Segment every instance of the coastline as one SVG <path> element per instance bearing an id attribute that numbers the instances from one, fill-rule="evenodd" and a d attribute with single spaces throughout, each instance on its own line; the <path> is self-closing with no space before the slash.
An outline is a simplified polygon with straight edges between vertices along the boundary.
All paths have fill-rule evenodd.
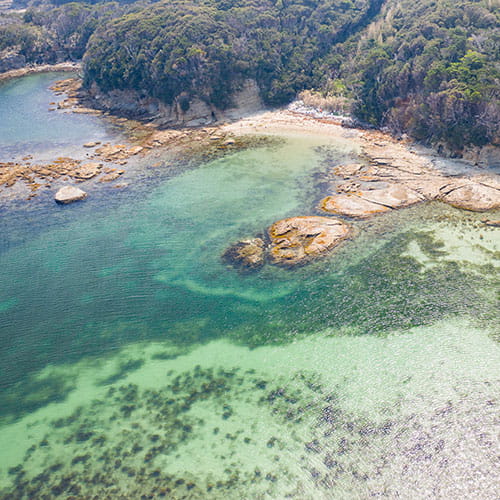
<path id="1" fill-rule="evenodd" d="M 121 127 L 125 133 L 124 144 L 103 143 L 98 142 L 82 144 L 87 153 L 85 158 L 56 158 L 49 163 L 37 161 L 27 150 L 25 161 L 1 163 L 0 177 L 1 195 L 20 180 L 31 189 L 28 200 L 34 197 L 39 188 L 55 190 L 61 181 L 77 183 L 84 189 L 93 189 L 92 181 L 113 183 L 127 172 L 124 167 L 133 156 L 157 163 L 162 154 L 188 162 L 193 159 L 206 160 L 247 147 L 262 138 L 302 136 L 322 136 L 350 144 L 357 153 L 356 163 L 345 165 L 331 165 L 325 198 L 311 211 L 328 216 L 339 216 L 351 219 L 365 219 L 377 214 L 427 201 L 442 201 L 458 208 L 479 212 L 486 212 L 500 207 L 500 177 L 493 172 L 479 171 L 470 161 L 470 170 L 461 175 L 449 175 L 438 168 L 436 160 L 444 160 L 430 150 L 422 154 L 422 148 L 408 139 L 399 140 L 381 131 L 346 127 L 342 125 L 342 117 L 326 116 L 300 112 L 293 106 L 287 109 L 269 110 L 244 115 L 230 122 L 216 123 L 201 127 L 161 129 L 154 121 L 139 121 L 116 116 L 93 108 L 92 102 L 81 88 L 81 79 L 69 78 L 55 83 L 50 87 L 55 96 L 64 97 L 49 110 L 100 116 Z M 25 68 L 4 74 L 3 78 L 13 78 L 27 74 L 48 71 L 76 71 L 81 65 L 72 63 L 64 63 L 57 65 Z"/>
<path id="2" fill-rule="evenodd" d="M 54 65 L 47 64 L 30 66 L 26 66 L 22 68 L 11 70 L 6 72 L 0 73 L 0 82 L 32 74 L 48 72 L 72 72 L 77 71 L 81 69 L 81 63 L 73 62 L 61 62 L 63 63 L 52 64 Z"/>

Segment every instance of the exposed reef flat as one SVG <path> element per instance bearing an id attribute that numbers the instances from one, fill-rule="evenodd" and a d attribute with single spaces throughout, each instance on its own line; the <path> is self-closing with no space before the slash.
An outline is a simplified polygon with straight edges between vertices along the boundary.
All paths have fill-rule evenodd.
<path id="1" fill-rule="evenodd" d="M 360 218 L 365 218 L 394 209 L 406 207 L 420 202 L 435 200 L 442 201 L 458 208 L 480 212 L 491 210 L 500 207 L 500 180 L 496 174 L 480 174 L 465 176 L 448 176 L 439 171 L 430 160 L 409 150 L 407 145 L 396 143 L 377 133 L 372 132 L 364 134 L 361 157 L 366 162 L 358 164 L 338 165 L 333 168 L 330 188 L 331 193 L 320 202 L 320 210 L 328 213 Z"/>

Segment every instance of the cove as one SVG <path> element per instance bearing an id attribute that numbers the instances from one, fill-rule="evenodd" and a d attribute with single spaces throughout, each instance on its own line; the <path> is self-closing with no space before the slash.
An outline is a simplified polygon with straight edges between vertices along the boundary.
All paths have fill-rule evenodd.
<path id="1" fill-rule="evenodd" d="M 326 498 L 495 498 L 495 421 L 499 374 L 498 323 L 498 229 L 482 226 L 481 215 L 461 211 L 436 202 L 412 207 L 359 223 L 359 234 L 322 260 L 291 270 L 268 266 L 253 274 L 240 273 L 223 262 L 220 257 L 227 245 L 250 234 L 257 234 L 279 218 L 311 213 L 322 195 L 322 179 L 330 164 L 356 158 L 357 151 L 348 139 L 284 133 L 280 140 L 145 180 L 109 200 L 94 196 L 78 205 L 59 207 L 43 199 L 20 211 L 6 209 L 2 215 L 0 313 L 0 420 L 0 498 L 86 497 L 113 498 Z M 40 80 L 40 93 L 50 83 Z"/>
<path id="2" fill-rule="evenodd" d="M 93 116 L 83 115 L 75 115 L 68 112 L 49 111 L 60 98 L 56 96 L 50 91 L 49 86 L 58 80 L 70 77 L 71 73 L 63 72 L 57 73 L 51 72 L 31 75 L 21 78 L 0 82 L 0 107 L 2 118 L 0 125 L 0 161 L 5 161 L 36 153 L 38 157 L 48 159 L 52 157 L 73 154 L 85 141 L 103 141 L 110 140 L 117 136 L 117 131 L 103 120 Z"/>

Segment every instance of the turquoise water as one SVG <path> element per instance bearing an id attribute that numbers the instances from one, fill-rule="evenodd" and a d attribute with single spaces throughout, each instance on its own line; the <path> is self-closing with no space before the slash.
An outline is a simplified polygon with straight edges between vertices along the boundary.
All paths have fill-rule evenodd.
<path id="1" fill-rule="evenodd" d="M 110 200 L 92 196 L 82 203 L 61 207 L 42 199 L 3 214 L 0 247 L 0 376 L 0 498 L 249 498 L 347 499 L 384 498 L 496 498 L 498 432 L 498 261 L 500 249 L 499 229 L 484 227 L 481 215 L 462 212 L 438 203 L 418 206 L 354 225 L 357 235 L 327 258 L 291 271 L 267 265 L 256 274 L 242 274 L 225 264 L 219 256 L 232 241 L 262 233 L 269 224 L 285 216 L 312 214 L 322 194 L 323 176 L 332 162 L 356 157 L 356 147 L 347 139 L 292 135 L 273 145 L 240 151 L 187 170 L 180 167 L 146 179 Z"/>

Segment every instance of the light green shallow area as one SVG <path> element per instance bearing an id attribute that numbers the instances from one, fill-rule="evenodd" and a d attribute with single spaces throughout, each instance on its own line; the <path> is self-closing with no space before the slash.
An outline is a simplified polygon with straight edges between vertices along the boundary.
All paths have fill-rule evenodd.
<path id="1" fill-rule="evenodd" d="M 176 349 L 161 343 L 132 345 L 104 361 L 45 369 L 41 377 L 59 376 L 71 381 L 74 390 L 64 403 L 51 405 L 5 428 L 3 463 L 19 463 L 24 459 L 31 476 L 45 470 L 50 484 L 70 473 L 85 493 L 102 494 L 103 479 L 94 483 L 94 475 L 103 470 L 122 491 L 160 493 L 164 487 L 180 497 L 189 491 L 194 497 L 235 498 L 365 498 L 384 491 L 391 498 L 451 498 L 462 497 L 495 498 L 497 414 L 493 404 L 498 390 L 491 383 L 498 380 L 498 346 L 487 333 L 458 318 L 386 337 L 338 337 L 332 332 L 317 332 L 312 337 L 281 347 L 263 347 L 250 350 L 224 340 L 214 341 L 173 360 L 157 359 Z M 102 381 L 115 374 L 132 359 L 140 366 L 116 383 L 102 387 Z M 59 464 L 63 466 L 54 472 L 49 469 Z M 36 442 L 35 449 L 25 453 Z"/>
<path id="2" fill-rule="evenodd" d="M 439 203 L 424 204 L 361 222 L 353 222 L 355 236 L 322 260 L 291 270 L 267 265 L 257 273 L 239 273 L 220 258 L 230 243 L 265 232 L 267 226 L 282 217 L 314 214 L 332 165 L 356 159 L 356 149 L 348 139 L 294 134 L 268 145 L 247 149 L 144 185 L 134 186 L 113 204 L 95 197 L 67 207 L 39 206 L 25 214 L 5 213 L 1 250 L 0 325 L 2 386 L 0 392 L 0 498 L 148 498 L 237 499 L 496 498 L 498 459 L 498 382 L 500 377 L 498 283 L 500 240 L 499 229 L 483 225 L 484 215 L 460 211 Z M 44 224 L 27 223 L 35 214 Z"/>

